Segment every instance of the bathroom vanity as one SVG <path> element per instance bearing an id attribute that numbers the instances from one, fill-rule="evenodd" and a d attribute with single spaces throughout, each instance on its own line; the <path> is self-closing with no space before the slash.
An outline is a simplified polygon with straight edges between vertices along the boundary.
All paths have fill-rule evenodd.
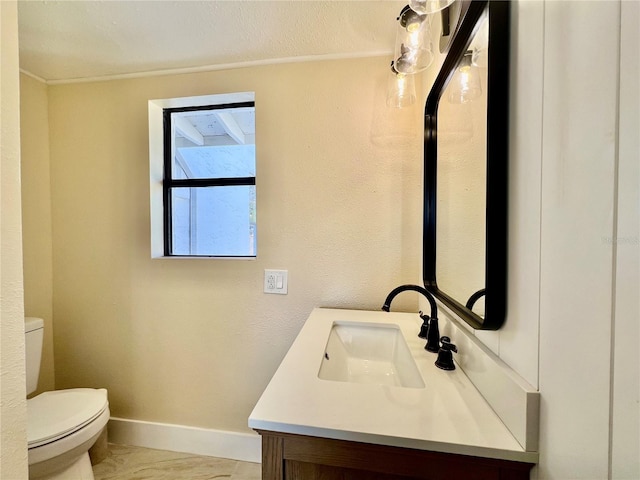
<path id="1" fill-rule="evenodd" d="M 469 480 L 522 480 L 529 479 L 529 473 L 534 464 L 528 463 L 484 458 L 362 443 L 264 431 L 258 431 L 262 436 L 262 480 L 286 479 L 291 480 L 405 480 L 409 479 L 442 480 L 462 479 Z"/>
<path id="2" fill-rule="evenodd" d="M 262 464 L 264 480 L 287 479 L 391 479 L 526 479 L 538 458 L 537 451 L 526 451 L 461 369 L 446 372 L 433 365 L 437 356 L 424 350 L 425 341 L 417 336 L 422 321 L 417 314 L 328 309 L 314 309 L 250 416 L 248 424 L 262 435 Z"/>

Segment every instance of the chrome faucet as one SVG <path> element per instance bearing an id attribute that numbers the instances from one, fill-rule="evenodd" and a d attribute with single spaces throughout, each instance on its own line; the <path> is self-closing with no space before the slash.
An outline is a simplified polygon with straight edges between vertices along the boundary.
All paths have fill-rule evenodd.
<path id="1" fill-rule="evenodd" d="M 391 301 L 400 293 L 408 290 L 415 291 L 423 295 L 428 301 L 430 305 L 431 311 L 429 316 L 425 315 L 421 312 L 420 313 L 423 323 L 419 335 L 419 337 L 428 339 L 424 349 L 436 353 L 440 350 L 440 339 L 437 315 L 437 306 L 434 298 L 425 288 L 417 285 L 407 284 L 394 288 L 388 295 L 382 307 L 383 311 L 390 312 Z"/>

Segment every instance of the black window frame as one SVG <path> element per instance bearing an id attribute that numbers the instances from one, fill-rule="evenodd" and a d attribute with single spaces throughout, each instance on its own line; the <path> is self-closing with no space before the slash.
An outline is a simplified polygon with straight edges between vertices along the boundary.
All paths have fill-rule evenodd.
<path id="1" fill-rule="evenodd" d="M 256 255 L 197 255 L 193 254 L 185 255 L 179 255 L 172 253 L 173 246 L 172 211 L 172 189 L 177 188 L 200 188 L 234 186 L 256 186 L 256 177 L 205 178 L 189 179 L 174 179 L 172 175 L 172 166 L 173 162 L 172 153 L 172 143 L 171 114 L 191 111 L 218 110 L 251 107 L 255 108 L 255 101 L 249 102 L 238 102 L 222 104 L 168 108 L 163 108 L 163 218 L 164 256 L 169 257 L 199 257 L 222 258 L 255 258 Z"/>

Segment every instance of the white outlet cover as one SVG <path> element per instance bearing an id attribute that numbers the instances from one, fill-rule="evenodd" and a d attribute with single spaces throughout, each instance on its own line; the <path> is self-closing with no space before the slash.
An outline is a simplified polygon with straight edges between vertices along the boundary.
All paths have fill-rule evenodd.
<path id="1" fill-rule="evenodd" d="M 264 293 L 273 294 L 288 294 L 288 270 L 283 270 L 265 269 L 264 274 Z"/>

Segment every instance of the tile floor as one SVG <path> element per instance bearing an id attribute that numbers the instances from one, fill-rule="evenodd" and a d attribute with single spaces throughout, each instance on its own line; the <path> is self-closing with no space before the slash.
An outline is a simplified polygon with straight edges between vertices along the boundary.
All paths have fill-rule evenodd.
<path id="1" fill-rule="evenodd" d="M 219 479 L 242 480 L 261 480 L 260 464 L 226 459 L 150 449 L 138 447 L 109 444 L 109 452 L 106 459 L 93 467 L 95 480 L 198 480 Z"/>

